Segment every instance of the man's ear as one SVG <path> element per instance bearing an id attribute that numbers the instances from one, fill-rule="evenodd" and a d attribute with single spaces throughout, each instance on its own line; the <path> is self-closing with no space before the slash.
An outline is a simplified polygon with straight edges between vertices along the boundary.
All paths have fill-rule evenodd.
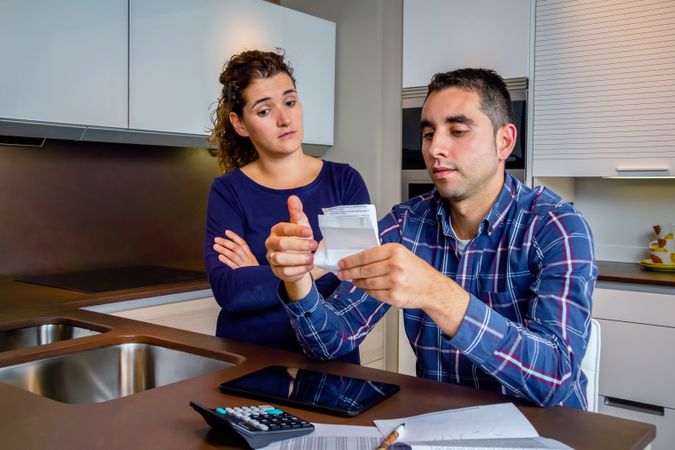
<path id="1" fill-rule="evenodd" d="M 228 118 L 234 129 L 237 134 L 242 137 L 249 137 L 249 134 L 244 123 L 242 122 L 237 114 L 233 112 L 229 112 Z"/>
<path id="2" fill-rule="evenodd" d="M 510 123 L 501 127 L 498 131 L 496 137 L 496 147 L 498 156 L 500 160 L 506 160 L 512 152 L 516 142 L 517 130 L 514 124 Z"/>

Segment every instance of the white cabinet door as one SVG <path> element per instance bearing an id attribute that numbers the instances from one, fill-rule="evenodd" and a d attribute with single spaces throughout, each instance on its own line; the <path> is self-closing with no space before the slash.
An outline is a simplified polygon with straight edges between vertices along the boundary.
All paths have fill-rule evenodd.
<path id="1" fill-rule="evenodd" d="M 85 124 L 110 127 L 127 127 L 127 0 L 0 0 L 0 118 L 71 124 Z"/>
<path id="2" fill-rule="evenodd" d="M 495 69 L 503 78 L 528 77 L 529 71 L 530 0 L 404 0 L 403 27 L 403 87 L 426 86 L 433 74 L 465 67 L 481 67 Z"/>
<path id="3" fill-rule="evenodd" d="M 609 2 L 602 0 L 571 2 L 567 0 L 537 0 L 534 61 L 533 171 L 533 176 L 588 177 L 627 175 L 635 172 L 656 175 L 675 174 L 675 148 L 672 144 L 675 133 L 675 10 L 672 2 Z"/>
<path id="4" fill-rule="evenodd" d="M 226 60 L 233 54 L 248 49 L 273 50 L 278 47 L 286 49 L 288 58 L 296 71 L 299 90 L 305 113 L 305 142 L 328 145 L 333 141 L 334 69 L 335 59 L 335 24 L 259 0 L 130 0 L 130 128 L 134 129 L 205 135 L 212 126 L 211 111 L 215 110 L 220 88 L 218 77 Z"/>
<path id="5" fill-rule="evenodd" d="M 165 326 L 180 329 L 211 335 L 215 335 L 217 318 L 220 311 L 220 307 L 212 296 L 201 299 L 197 299 L 132 309 L 119 311 L 111 314 L 116 316 Z"/>
<path id="6" fill-rule="evenodd" d="M 609 288 L 606 283 L 599 282 L 593 294 L 593 315 L 601 323 L 601 351 L 599 391 L 600 395 L 599 413 L 656 424 L 658 436 L 652 445 L 653 450 L 674 448 L 675 440 L 673 407 L 675 403 L 675 391 L 670 375 L 675 368 L 675 364 L 670 356 L 675 338 L 675 291 L 664 289 L 660 292 L 645 292 L 637 290 L 635 285 L 626 285 L 626 289 Z"/>

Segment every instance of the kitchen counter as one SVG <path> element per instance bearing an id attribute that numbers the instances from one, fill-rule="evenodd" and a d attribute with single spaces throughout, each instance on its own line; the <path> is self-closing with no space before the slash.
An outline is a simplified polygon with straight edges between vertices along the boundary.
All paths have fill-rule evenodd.
<path id="1" fill-rule="evenodd" d="M 127 342 L 140 342 L 159 345 L 237 363 L 232 367 L 107 402 L 90 404 L 69 404 L 57 402 L 2 383 L 0 389 L 3 407 L 0 413 L 0 432 L 3 448 L 40 449 L 137 449 L 159 448 L 193 449 L 230 448 L 226 439 L 211 432 L 203 419 L 188 406 L 190 399 L 208 406 L 240 406 L 259 402 L 222 394 L 216 389 L 220 383 L 271 364 L 293 365 L 398 384 L 402 387 L 399 393 L 356 418 L 343 418 L 286 407 L 287 411 L 314 422 L 326 423 L 371 424 L 373 419 L 399 417 L 446 409 L 514 400 L 495 394 L 339 362 L 314 363 L 299 354 L 228 341 L 214 337 L 135 321 L 79 309 L 80 307 L 208 288 L 205 282 L 195 282 L 101 295 L 94 295 L 20 283 L 9 280 L 0 280 L 0 329 L 7 329 L 61 319 L 111 330 L 99 335 L 0 353 L 0 367 L 45 357 Z M 639 449 L 651 442 L 655 435 L 655 426 L 561 407 L 547 409 L 530 406 L 525 401 L 514 401 L 542 436 L 558 439 L 577 449 L 592 448 Z"/>
<path id="2" fill-rule="evenodd" d="M 598 261 L 599 274 L 598 281 L 603 281 L 647 285 L 671 287 L 675 287 L 675 272 L 660 272 L 647 269 L 642 266 L 638 263 L 629 263 Z"/>

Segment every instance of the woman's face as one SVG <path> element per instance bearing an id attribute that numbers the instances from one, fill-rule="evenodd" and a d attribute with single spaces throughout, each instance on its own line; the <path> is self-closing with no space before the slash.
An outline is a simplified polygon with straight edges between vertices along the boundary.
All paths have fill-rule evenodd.
<path id="1" fill-rule="evenodd" d="M 304 136 L 302 107 L 292 79 L 285 73 L 280 73 L 271 77 L 255 80 L 243 91 L 244 104 L 241 117 L 231 111 L 229 118 L 236 131 L 239 135 L 249 137 L 261 157 L 281 157 L 301 150 L 301 144 Z"/>

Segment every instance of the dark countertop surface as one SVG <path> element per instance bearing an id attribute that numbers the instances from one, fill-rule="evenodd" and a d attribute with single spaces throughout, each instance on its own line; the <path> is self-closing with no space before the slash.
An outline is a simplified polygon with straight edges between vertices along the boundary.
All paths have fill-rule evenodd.
<path id="1" fill-rule="evenodd" d="M 629 263 L 598 261 L 599 271 L 598 281 L 609 281 L 623 283 L 675 287 L 675 272 L 662 272 L 650 270 L 642 266 L 638 263 Z"/>
<path id="2" fill-rule="evenodd" d="M 271 364 L 292 365 L 397 384 L 401 386 L 400 392 L 355 418 L 344 418 L 285 407 L 290 412 L 313 422 L 371 425 L 373 419 L 395 418 L 452 408 L 513 401 L 500 395 L 339 362 L 316 363 L 298 354 L 220 339 L 216 337 L 184 331 L 79 309 L 79 307 L 205 289 L 209 287 L 207 282 L 200 281 L 95 295 L 16 282 L 10 279 L 0 279 L 0 330 L 52 322 L 58 319 L 110 329 L 107 333 L 56 343 L 0 353 L 0 367 L 52 356 L 126 342 L 150 343 L 237 363 L 232 367 L 107 402 L 91 404 L 68 404 L 58 402 L 0 382 L 0 396 L 3 406 L 0 412 L 0 447 L 11 449 L 199 449 L 234 448 L 229 440 L 209 432 L 209 426 L 187 405 L 191 399 L 210 407 L 251 405 L 260 402 L 220 393 L 217 388 L 220 383 Z M 557 439 L 579 450 L 588 448 L 641 449 L 655 438 L 655 426 L 646 424 L 562 407 L 538 408 L 519 401 L 514 402 L 542 436 Z"/>

